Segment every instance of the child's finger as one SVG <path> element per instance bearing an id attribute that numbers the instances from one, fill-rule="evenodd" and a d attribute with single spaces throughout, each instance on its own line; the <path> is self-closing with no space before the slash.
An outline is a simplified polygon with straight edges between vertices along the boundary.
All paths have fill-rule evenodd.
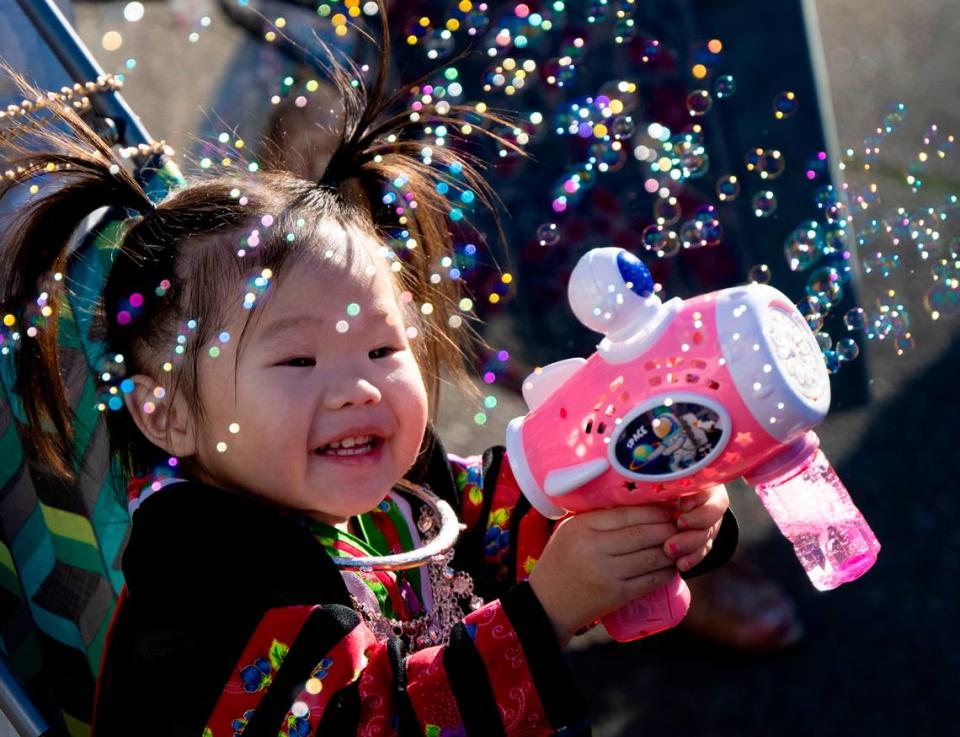
<path id="1" fill-rule="evenodd" d="M 617 578 L 623 581 L 628 580 L 652 571 L 662 568 L 667 568 L 675 565 L 675 561 L 667 556 L 660 546 L 643 550 L 639 550 L 626 554 L 609 558 L 611 572 Z"/>
<path id="2" fill-rule="evenodd" d="M 635 525 L 615 530 L 604 531 L 598 537 L 597 546 L 600 551 L 609 555 L 621 555 L 643 549 L 660 547 L 670 538 L 677 535 L 677 527 L 671 522 L 659 522 L 661 523 Z"/>
<path id="3" fill-rule="evenodd" d="M 711 497 L 710 499 L 694 509 L 678 516 L 676 522 L 678 529 L 707 529 L 721 520 L 729 505 L 726 498 Z"/>
<path id="4" fill-rule="evenodd" d="M 640 525 L 667 522 L 672 521 L 672 515 L 669 509 L 661 505 L 648 504 L 643 506 L 621 507 L 590 511 L 577 515 L 581 524 L 585 524 L 595 531 L 615 530 Z"/>
<path id="5" fill-rule="evenodd" d="M 679 513 L 683 513 L 691 511 L 707 502 L 711 496 L 711 490 L 708 489 L 686 496 L 679 498 L 673 505 L 675 510 Z"/>
<path id="6" fill-rule="evenodd" d="M 667 585 L 676 573 L 676 568 L 671 566 L 641 575 L 623 582 L 624 588 L 624 593 L 627 599 L 631 600 Z"/>
<path id="7" fill-rule="evenodd" d="M 689 555 L 683 556 L 677 560 L 677 567 L 682 571 L 688 571 L 704 559 L 713 547 L 713 540 L 711 537 L 702 548 Z"/>
<path id="8" fill-rule="evenodd" d="M 673 559 L 678 559 L 684 556 L 692 554 L 704 547 L 710 539 L 709 530 L 690 530 L 692 531 L 681 532 L 672 536 L 664 543 L 663 548 L 666 554 Z"/>

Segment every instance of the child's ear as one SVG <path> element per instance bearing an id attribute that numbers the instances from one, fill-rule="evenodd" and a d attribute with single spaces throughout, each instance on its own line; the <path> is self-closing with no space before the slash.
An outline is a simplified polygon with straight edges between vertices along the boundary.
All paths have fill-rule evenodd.
<path id="1" fill-rule="evenodd" d="M 182 458 L 193 455 L 196 451 L 196 436 L 193 420 L 184 397 L 179 392 L 172 395 L 151 377 L 139 374 L 129 378 L 134 382 L 134 391 L 124 394 L 126 406 L 141 433 L 152 443 L 173 456 Z"/>

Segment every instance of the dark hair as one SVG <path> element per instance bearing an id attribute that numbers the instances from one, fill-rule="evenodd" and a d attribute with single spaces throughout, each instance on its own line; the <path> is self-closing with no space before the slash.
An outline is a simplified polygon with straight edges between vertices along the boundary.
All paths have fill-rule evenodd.
<path id="1" fill-rule="evenodd" d="M 457 106 L 411 119 L 409 112 L 390 112 L 414 85 L 387 96 L 387 69 L 390 47 L 384 10 L 381 4 L 381 57 L 375 81 L 369 88 L 353 65 L 329 53 L 330 76 L 343 99 L 342 124 L 338 143 L 319 183 L 306 181 L 284 172 L 263 171 L 251 176 L 201 179 L 177 190 L 155 205 L 110 148 L 71 108 L 47 97 L 42 112 L 69 128 L 69 135 L 48 126 L 29 132 L 30 143 L 6 143 L 17 157 L 0 187 L 0 201 L 18 185 L 41 176 L 51 179 L 17 214 L 0 241 L 0 305 L 4 313 L 30 311 L 43 291 L 48 311 L 34 337 L 22 336 L 15 352 L 17 387 L 27 421 L 23 431 L 35 461 L 69 480 L 78 461 L 73 444 L 73 413 L 61 373 L 57 320 L 62 301 L 71 238 L 86 216 L 105 206 L 132 212 L 96 308 L 96 319 L 103 328 L 108 355 L 122 355 L 124 373 L 157 375 L 163 349 L 184 342 L 184 324 L 192 326 L 189 342 L 196 347 L 207 344 L 223 320 L 231 288 L 267 268 L 280 280 L 289 258 L 317 245 L 317 224 L 331 221 L 369 233 L 382 240 L 402 228 L 417 247 L 403 250 L 399 280 L 417 302 L 434 306 L 430 319 L 417 314 L 424 339 L 413 343 L 434 407 L 442 370 L 465 380 L 464 353 L 469 353 L 475 334 L 466 321 L 454 336 L 447 323 L 456 310 L 456 285 L 449 279 L 431 280 L 431 269 L 444 256 L 454 254 L 448 220 L 449 203 L 436 187 L 441 181 L 474 190 L 479 201 L 490 208 L 495 197 L 479 174 L 477 159 L 448 145 L 433 147 L 433 164 L 420 160 L 422 145 L 414 134 L 428 119 L 458 132 L 468 112 L 477 130 L 494 137 L 478 123 L 505 120 Z M 141 435 L 128 412 L 109 412 L 107 417 L 111 454 L 126 477 L 148 472 L 167 460 L 167 455 Z M 174 392 L 183 391 L 198 420 L 203 420 L 203 406 L 197 399 L 199 350 L 185 351 L 169 368 Z M 382 201 L 384 186 L 401 179 L 416 204 L 403 223 Z M 237 259 L 236 244 L 265 212 L 277 219 L 257 246 Z M 25 94 L 40 99 L 43 95 L 7 69 Z M 138 294 L 136 319 L 130 319 L 130 297 Z"/>

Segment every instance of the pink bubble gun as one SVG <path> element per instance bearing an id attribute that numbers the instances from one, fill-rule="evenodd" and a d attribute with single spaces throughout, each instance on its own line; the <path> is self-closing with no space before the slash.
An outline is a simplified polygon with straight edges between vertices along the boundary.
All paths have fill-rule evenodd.
<path id="1" fill-rule="evenodd" d="M 830 402 L 829 376 L 813 333 L 793 303 L 782 292 L 761 283 L 726 289 L 684 300 L 675 297 L 664 303 L 654 294 L 652 275 L 640 260 L 619 248 L 601 248 L 588 251 L 574 268 L 568 288 L 569 302 L 580 323 L 605 335 L 592 357 L 565 359 L 537 370 L 522 385 L 529 413 L 510 422 L 505 436 L 509 460 L 523 493 L 538 511 L 550 518 L 593 509 L 669 501 L 739 477 L 751 483 L 782 533 L 792 542 L 797 556 L 816 589 L 829 590 L 863 575 L 875 562 L 881 546 L 822 452 L 812 429 L 825 418 Z M 669 584 L 636 600 L 601 620 L 614 640 L 631 641 L 675 626 L 688 612 L 690 591 L 677 573 Z"/>

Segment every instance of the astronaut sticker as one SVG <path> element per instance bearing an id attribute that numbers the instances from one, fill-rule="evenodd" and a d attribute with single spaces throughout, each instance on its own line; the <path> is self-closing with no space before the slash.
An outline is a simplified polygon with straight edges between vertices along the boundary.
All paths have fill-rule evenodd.
<path id="1" fill-rule="evenodd" d="M 719 450 L 725 436 L 722 417 L 711 408 L 692 402 L 675 402 L 668 406 L 659 405 L 642 412 L 626 423 L 615 442 L 614 455 L 620 466 L 630 474 L 646 476 L 685 475 L 701 466 Z"/>

